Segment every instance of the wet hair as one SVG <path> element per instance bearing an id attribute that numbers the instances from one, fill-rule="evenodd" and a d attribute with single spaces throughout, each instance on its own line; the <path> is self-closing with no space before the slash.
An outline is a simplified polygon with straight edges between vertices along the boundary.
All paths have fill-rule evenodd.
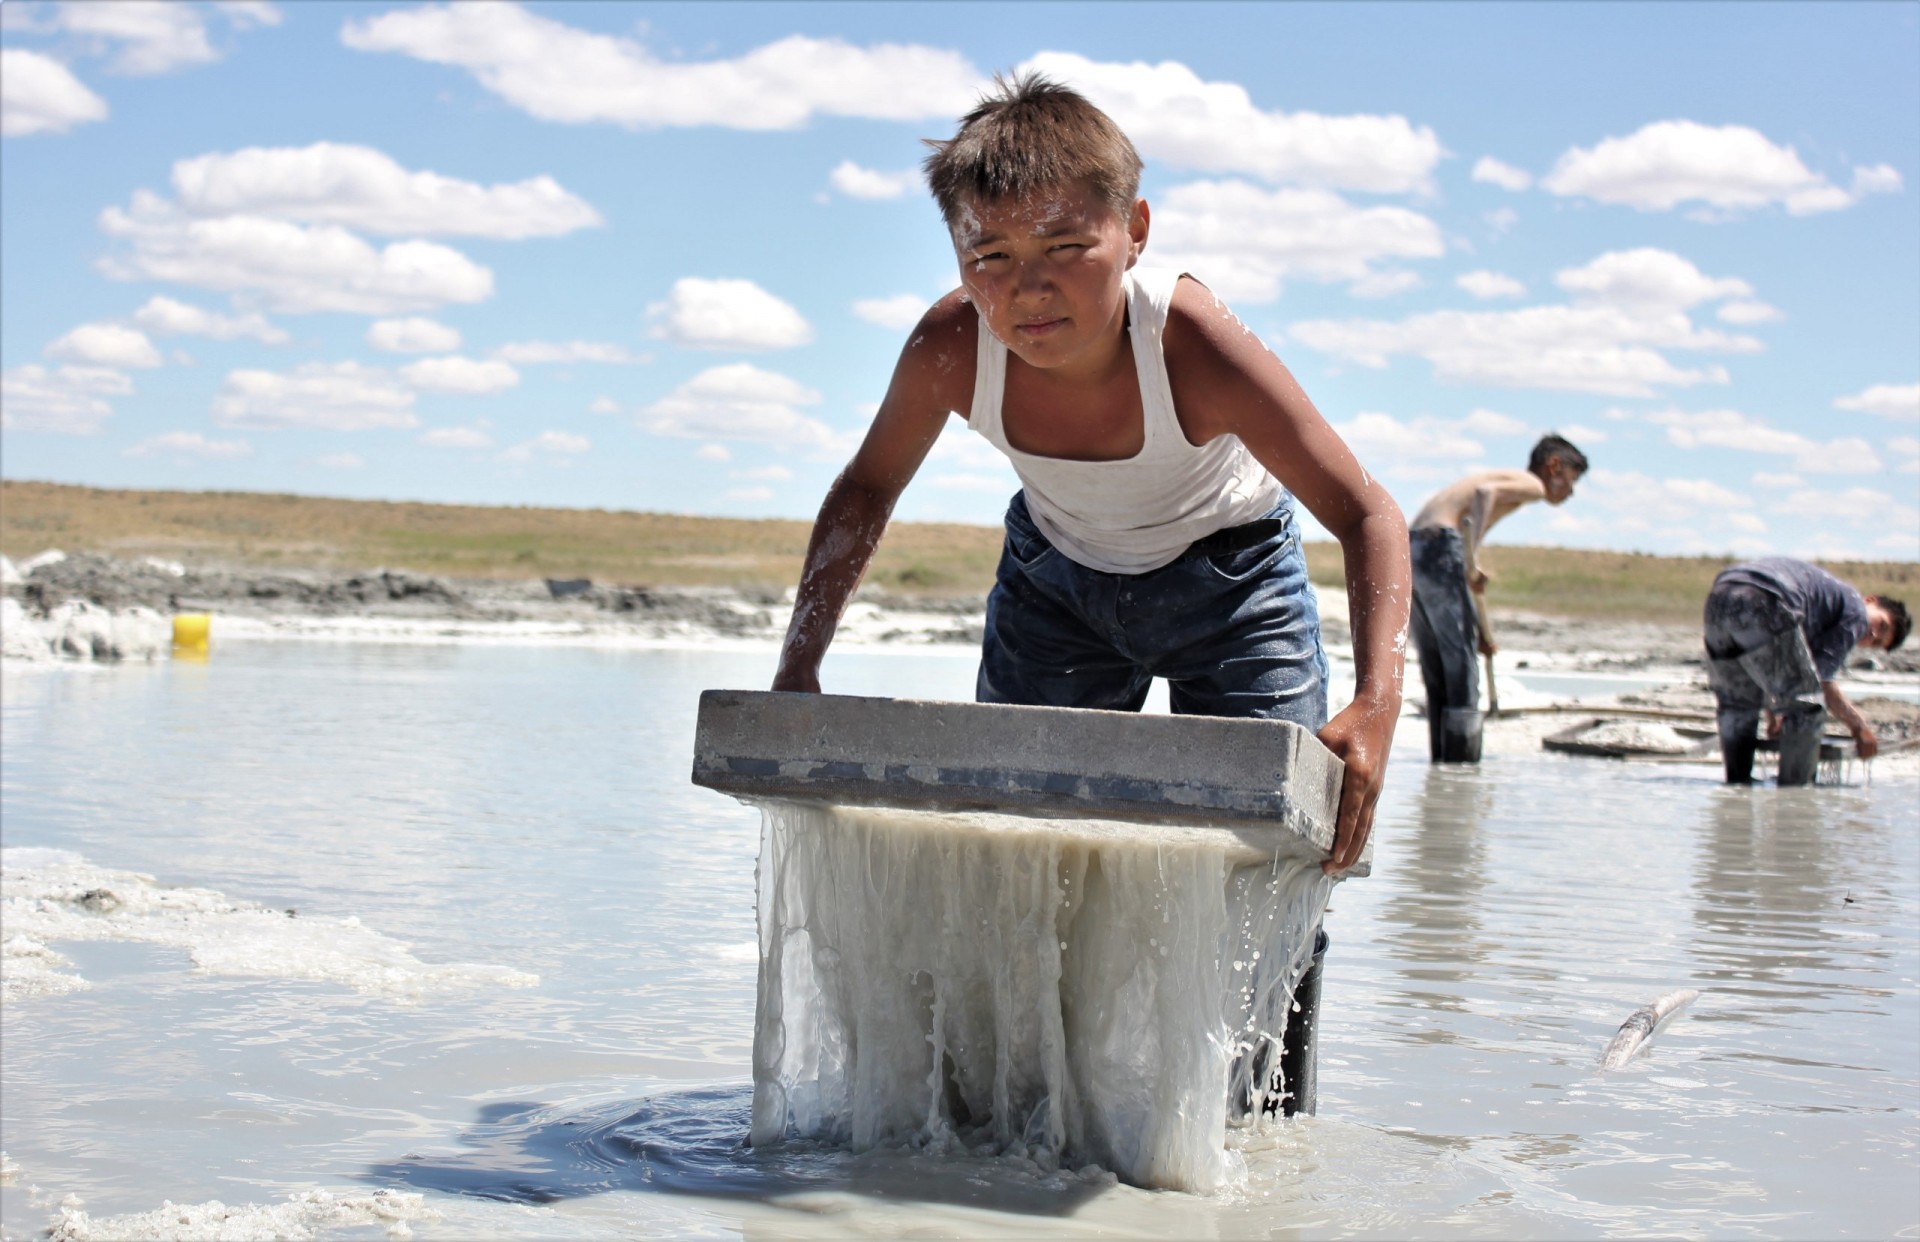
<path id="1" fill-rule="evenodd" d="M 1536 474 L 1542 474 L 1551 460 L 1559 460 L 1577 476 L 1585 474 L 1589 467 L 1588 459 L 1576 446 L 1556 433 L 1549 433 L 1541 438 L 1531 451 L 1527 469 Z"/>
<path id="2" fill-rule="evenodd" d="M 1889 613 L 1892 623 L 1892 632 L 1889 650 L 1900 647 L 1911 632 L 1912 620 L 1906 605 L 1903 601 L 1883 595 L 1873 596 L 1874 601 Z"/>
<path id="3" fill-rule="evenodd" d="M 1132 143 L 1111 119 L 1076 91 L 1033 71 L 1009 78 L 996 74 L 993 89 L 963 118 L 952 140 L 925 140 L 934 152 L 922 164 L 928 184 L 951 231 L 970 200 L 991 203 L 1053 190 L 1075 183 L 1083 184 L 1126 220 L 1137 197 L 1142 162 Z"/>

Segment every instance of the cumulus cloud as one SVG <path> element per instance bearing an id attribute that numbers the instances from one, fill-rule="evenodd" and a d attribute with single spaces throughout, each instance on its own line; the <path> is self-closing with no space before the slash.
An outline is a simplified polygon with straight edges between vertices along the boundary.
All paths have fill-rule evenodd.
<path id="1" fill-rule="evenodd" d="M 431 428 L 418 437 L 419 443 L 433 448 L 466 449 L 485 449 L 493 447 L 495 442 L 488 432 L 477 426 Z"/>
<path id="2" fill-rule="evenodd" d="M 1272 182 L 1381 193 L 1425 192 L 1431 188 L 1431 174 L 1444 151 L 1434 131 L 1397 115 L 1332 115 L 1264 110 L 1255 105 L 1245 88 L 1233 82 L 1205 80 L 1179 61 L 1102 63 L 1074 53 L 1047 51 L 1030 58 L 1021 68 L 1037 70 L 1082 90 L 1118 123 L 1146 159 L 1207 173 L 1252 175 Z"/>
<path id="3" fill-rule="evenodd" d="M 1868 193 L 1898 190 L 1899 174 L 1887 165 L 1856 168 L 1852 188 L 1843 188 L 1807 168 L 1792 147 L 1777 145 L 1756 130 L 1740 125 L 1706 126 L 1686 119 L 1654 122 L 1625 137 L 1609 137 L 1590 149 L 1574 147 L 1563 154 L 1541 185 L 1559 196 L 1577 196 L 1647 211 L 1665 211 L 1685 202 L 1700 202 L 1719 212 L 1734 213 L 1778 204 L 1794 216 L 1848 208 Z"/>
<path id="4" fill-rule="evenodd" d="M 916 294 L 906 293 L 888 297 L 859 299 L 852 304 L 852 310 L 858 318 L 881 327 L 903 331 L 916 325 L 930 304 L 930 300 Z"/>
<path id="5" fill-rule="evenodd" d="M 782 465 L 774 464 L 765 466 L 733 471 L 731 477 L 748 480 L 781 481 L 791 480 L 795 475 L 791 469 Z"/>
<path id="6" fill-rule="evenodd" d="M 822 422 L 803 414 L 798 407 L 818 404 L 822 396 L 787 376 L 741 362 L 705 370 L 639 412 L 638 425 L 652 434 L 696 439 L 749 441 L 778 449 L 834 453 L 847 447 L 847 438 Z"/>
<path id="7" fill-rule="evenodd" d="M 1857 437 L 1844 437 L 1822 442 L 1771 425 L 1736 410 L 1720 409 L 1694 412 L 1667 410 L 1646 414 L 1646 422 L 1665 428 L 1668 441 L 1680 448 L 1717 448 L 1792 457 L 1794 469 L 1806 473 L 1866 473 L 1881 470 L 1882 462 L 1869 442 Z"/>
<path id="8" fill-rule="evenodd" d="M 1445 251 L 1440 229 L 1430 218 L 1407 209 L 1393 206 L 1357 207 L 1325 189 L 1269 189 L 1238 180 L 1192 182 L 1172 187 L 1160 200 L 1155 216 L 1153 241 L 1158 263 L 1192 272 L 1226 300 L 1268 301 L 1277 297 L 1288 279 L 1359 284 L 1381 278 L 1379 264 L 1390 260 L 1438 257 Z"/>
<path id="9" fill-rule="evenodd" d="M 171 178 L 178 210 L 195 217 L 247 216 L 336 225 L 374 234 L 418 236 L 459 235 L 506 239 L 558 236 L 604 222 L 598 211 L 547 176 L 486 186 L 428 171 L 409 171 L 383 152 L 366 146 L 321 142 L 302 148 L 250 148 L 180 160 L 173 164 Z"/>
<path id="10" fill-rule="evenodd" d="M 50 370 L 34 363 L 0 372 L 0 429 L 84 435 L 98 434 L 114 411 L 107 398 L 129 395 L 135 390 L 131 381 L 124 373 L 107 368 L 69 365 Z"/>
<path id="11" fill-rule="evenodd" d="M 0 136 L 13 137 L 44 133 L 63 133 L 78 125 L 103 120 L 109 115 L 108 104 L 84 85 L 62 63 L 46 55 L 24 49 L 0 48 Z"/>
<path id="12" fill-rule="evenodd" d="M 352 470 L 363 469 L 368 463 L 364 456 L 358 453 L 347 451 L 322 455 L 311 460 L 311 464 L 325 469 L 342 470 Z"/>
<path id="13" fill-rule="evenodd" d="M 287 333 L 256 313 L 228 316 L 183 303 L 168 297 L 155 295 L 134 312 L 133 319 L 139 326 L 160 335 L 198 335 L 220 340 L 248 338 L 267 344 L 284 344 L 290 339 Z"/>
<path id="14" fill-rule="evenodd" d="M 1616 471 L 1597 466 L 1584 477 L 1578 502 L 1584 513 L 1556 512 L 1548 523 L 1555 530 L 1571 530 L 1583 525 L 1630 542 L 1636 537 L 1679 542 L 1676 551 L 1695 552 L 1758 549 L 1749 538 L 1765 531 L 1752 498 L 1707 479 L 1661 478 L 1634 471 Z"/>
<path id="15" fill-rule="evenodd" d="M 648 306 L 647 317 L 653 323 L 652 336 L 692 348 L 758 350 L 788 348 L 806 344 L 813 339 L 812 328 L 794 307 L 749 280 L 687 277 L 676 280 L 667 301 Z"/>
<path id="16" fill-rule="evenodd" d="M 1838 409 L 1871 413 L 1883 417 L 1900 420 L 1920 419 L 1920 383 L 1905 385 L 1877 384 L 1855 394 L 1834 399 L 1833 405 Z"/>
<path id="17" fill-rule="evenodd" d="M 516 369 L 507 363 L 499 360 L 478 360 L 457 355 L 420 359 L 401 368 L 400 373 L 411 385 L 424 390 L 475 395 L 498 392 L 519 385 L 520 377 Z"/>
<path id="18" fill-rule="evenodd" d="M 1730 296 L 1749 291 L 1743 281 L 1707 278 L 1683 258 L 1663 251 L 1611 252 L 1584 266 L 1559 272 L 1556 282 L 1577 296 L 1572 304 L 1536 306 L 1507 311 L 1445 311 L 1425 313 L 1396 322 L 1380 320 L 1321 320 L 1293 323 L 1288 330 L 1291 340 L 1362 366 L 1382 369 L 1394 355 L 1411 354 L 1430 361 L 1438 378 L 1448 381 L 1632 396 L 1649 396 L 1659 387 L 1728 382 L 1725 367 L 1680 368 L 1662 350 L 1754 352 L 1763 348 L 1754 338 L 1699 328 L 1689 319 L 1685 308 L 1705 298 Z"/>
<path id="19" fill-rule="evenodd" d="M 618 413 L 620 409 L 619 403 L 607 396 L 602 395 L 595 398 L 587 407 L 589 412 L 599 415 L 610 415 Z"/>
<path id="20" fill-rule="evenodd" d="M 532 438 L 503 450 L 497 457 L 501 461 L 524 462 L 540 458 L 552 459 L 573 457 L 588 452 L 591 448 L 589 437 L 557 430 L 547 430 Z"/>
<path id="21" fill-rule="evenodd" d="M 348 22 L 340 32 L 344 44 L 359 51 L 396 53 L 465 69 L 486 89 L 541 120 L 568 123 L 614 123 L 637 129 L 710 125 L 749 130 L 796 129 L 817 116 L 842 116 L 904 121 L 955 116 L 972 104 L 982 77 L 956 52 L 916 45 L 882 44 L 859 47 L 841 40 L 791 36 L 733 58 L 703 61 L 665 60 L 635 40 L 584 31 L 509 3 L 427 5 Z"/>
<path id="22" fill-rule="evenodd" d="M 761 502 L 771 500 L 774 496 L 773 489 L 763 486 L 730 488 L 724 494 L 726 499 L 737 501 L 754 502 Z"/>
<path id="23" fill-rule="evenodd" d="M 1489 156 L 1482 156 L 1474 166 L 1470 175 L 1474 181 L 1489 183 L 1514 192 L 1524 191 L 1530 187 L 1533 179 L 1530 173 Z"/>
<path id="24" fill-rule="evenodd" d="M 369 326 L 364 338 L 370 346 L 387 352 L 406 353 L 445 353 L 459 348 L 463 339 L 458 330 L 431 319 L 419 317 L 377 320 Z"/>
<path id="25" fill-rule="evenodd" d="M 1842 557 L 1860 557 L 1866 551 L 1905 560 L 1920 559 L 1920 509 L 1907 498 L 1898 498 L 1877 489 L 1860 486 L 1837 490 L 1804 489 L 1788 494 L 1785 504 L 1799 520 L 1814 524 L 1832 523 L 1861 533 L 1858 537 L 1843 541 L 1816 533 L 1813 537 L 1815 554 Z"/>
<path id="26" fill-rule="evenodd" d="M 1602 429 L 1591 427 L 1584 424 L 1567 424 L 1561 429 L 1560 434 L 1577 444 L 1604 443 L 1610 439 L 1609 433 Z"/>
<path id="27" fill-rule="evenodd" d="M 1804 486 L 1804 481 L 1800 476 L 1788 473 L 1770 472 L 1761 471 L 1752 474 L 1752 481 L 1755 486 L 1771 489 L 1796 488 Z"/>
<path id="28" fill-rule="evenodd" d="M 835 190 L 848 197 L 869 200 L 890 200 L 900 198 L 920 187 L 923 181 L 918 169 L 907 169 L 888 172 L 865 168 L 850 160 L 843 160 L 829 174 L 829 182 Z"/>
<path id="29" fill-rule="evenodd" d="M 493 356 L 504 362 L 519 364 L 591 363 L 608 364 L 636 364 L 643 360 L 622 346 L 614 343 L 576 340 L 561 342 L 529 341 L 507 343 L 492 351 Z"/>
<path id="30" fill-rule="evenodd" d="M 245 440 L 215 440 L 195 431 L 176 431 L 146 438 L 124 450 L 124 455 L 133 457 L 166 456 L 182 459 L 196 458 L 204 460 L 233 460 L 253 455 L 253 447 Z"/>
<path id="31" fill-rule="evenodd" d="M 262 0 L 246 0 L 202 6 L 165 0 L 115 0 L 111 3 L 65 3 L 53 6 L 47 19 L 35 28 L 74 34 L 87 54 L 114 54 L 107 68 L 112 72 L 131 75 L 156 75 L 215 61 L 222 56 L 208 35 L 207 16 L 220 15 L 234 31 L 261 25 L 278 25 L 282 17 L 275 6 Z"/>
<path id="32" fill-rule="evenodd" d="M 1525 296 L 1526 286 L 1521 282 L 1509 276 L 1488 270 L 1475 270 L 1456 277 L 1456 285 L 1476 298 L 1485 300 Z"/>
<path id="33" fill-rule="evenodd" d="M 306 364 L 289 373 L 247 369 L 229 372 L 213 403 L 214 422 L 223 427 L 266 429 L 286 428 L 343 431 L 389 428 L 409 429 L 419 425 L 412 409 L 416 394 L 386 371 L 352 362 Z"/>
<path id="34" fill-rule="evenodd" d="M 1429 465 L 1437 460 L 1464 461 L 1485 456 L 1485 446 L 1467 434 L 1461 424 L 1424 416 L 1405 421 L 1381 412 L 1360 412 L 1351 420 L 1332 424 L 1358 458 L 1368 463 L 1370 469 L 1384 472 Z"/>
<path id="35" fill-rule="evenodd" d="M 104 232 L 128 242 L 131 250 L 102 258 L 99 267 L 113 279 L 164 281 L 223 291 L 257 293 L 275 309 L 288 312 L 331 311 L 384 315 L 485 300 L 493 293 L 493 273 L 443 244 L 416 240 L 395 242 L 378 249 L 336 225 L 309 225 L 252 216 L 188 219 L 147 191 L 137 191 L 131 209 L 108 208 L 99 219 Z"/>
<path id="36" fill-rule="evenodd" d="M 723 445 L 715 443 L 701 445 L 696 451 L 696 457 L 702 460 L 717 462 L 726 462 L 732 460 L 732 453 Z"/>
<path id="37" fill-rule="evenodd" d="M 1371 272 L 1348 285 L 1348 292 L 1354 297 L 1368 299 L 1383 299 L 1421 287 L 1424 282 L 1417 273 L 1403 268 Z"/>
<path id="38" fill-rule="evenodd" d="M 163 361 L 159 352 L 146 335 L 137 329 L 110 322 L 97 322 L 79 325 L 47 345 L 43 351 L 47 357 L 90 366 L 127 369 L 159 367 Z"/>
<path id="39" fill-rule="evenodd" d="M 1781 311 L 1767 303 L 1756 300 L 1737 300 L 1724 303 L 1716 312 L 1718 318 L 1730 323 L 1745 325 L 1777 321 L 1784 317 Z"/>
<path id="40" fill-rule="evenodd" d="M 1890 439 L 1887 443 L 1888 449 L 1900 460 L 1895 468 L 1898 473 L 1920 473 L 1920 438 L 1902 436 Z"/>

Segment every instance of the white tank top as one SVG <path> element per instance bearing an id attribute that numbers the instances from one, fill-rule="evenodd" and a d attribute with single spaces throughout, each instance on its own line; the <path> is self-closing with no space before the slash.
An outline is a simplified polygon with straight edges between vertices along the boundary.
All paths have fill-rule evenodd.
<path id="1" fill-rule="evenodd" d="M 1126 274 L 1130 332 L 1144 416 L 1144 446 L 1134 458 L 1111 461 L 1078 461 L 1024 453 L 1009 444 L 1001 421 L 1008 348 L 980 323 L 975 382 L 969 425 L 1009 458 L 1023 485 L 1029 512 L 1042 534 L 1068 558 L 1093 569 L 1122 574 L 1145 573 L 1174 561 L 1190 544 L 1224 528 L 1259 519 L 1286 498 L 1285 487 L 1258 462 L 1237 436 L 1223 434 L 1200 448 L 1187 441 L 1176 414 L 1164 358 L 1163 333 L 1179 271 L 1134 268 Z"/>

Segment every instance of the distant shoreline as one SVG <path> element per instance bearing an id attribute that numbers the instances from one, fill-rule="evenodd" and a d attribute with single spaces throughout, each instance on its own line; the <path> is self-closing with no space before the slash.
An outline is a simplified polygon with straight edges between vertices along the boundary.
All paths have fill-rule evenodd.
<path id="1" fill-rule="evenodd" d="M 598 589 L 636 591 L 726 589 L 751 597 L 781 597 L 796 583 L 811 526 L 806 520 L 710 518 L 647 512 L 347 500 L 282 494 L 112 489 L 0 479 L 0 551 L 18 563 L 50 548 L 137 561 L 152 556 L 196 572 L 349 578 L 383 568 L 412 575 L 497 585 L 586 578 Z M 1489 595 L 1497 614 L 1519 612 L 1550 618 L 1696 628 L 1707 585 L 1733 557 L 1677 557 L 1496 544 L 1485 555 L 1494 576 Z M 891 525 L 864 582 L 872 593 L 946 607 L 983 598 L 991 584 L 1002 536 L 997 526 L 903 522 Z M 1920 603 L 1920 564 L 1909 562 L 1823 562 L 1850 583 Z M 1323 588 L 1344 581 L 1338 545 L 1314 541 L 1305 545 L 1311 576 Z"/>

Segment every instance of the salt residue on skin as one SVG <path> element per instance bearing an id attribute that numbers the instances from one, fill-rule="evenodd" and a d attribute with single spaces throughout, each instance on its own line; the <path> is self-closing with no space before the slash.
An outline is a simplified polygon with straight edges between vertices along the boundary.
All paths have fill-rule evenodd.
<path id="1" fill-rule="evenodd" d="M 6 953 L 0 957 L 0 992 L 7 1000 L 85 987 L 85 980 L 51 970 L 59 961 L 43 945 L 60 940 L 114 940 L 149 943 L 184 949 L 196 967 L 207 973 L 343 984 L 365 994 L 407 999 L 458 990 L 536 985 L 539 977 L 506 967 L 474 964 L 435 965 L 418 960 L 403 944 L 361 924 L 358 919 L 300 915 L 229 898 L 209 889 L 160 887 L 149 875 L 98 868 L 64 851 L 11 849 L 0 851 L 0 922 L 7 928 Z"/>
<path id="2" fill-rule="evenodd" d="M 388 1238 L 413 1237 L 409 1222 L 440 1221 L 440 1213 L 426 1206 L 422 1194 L 381 1189 L 368 1194 L 335 1194 L 318 1190 L 293 1195 L 287 1203 L 269 1206 L 249 1204 L 229 1206 L 217 1200 L 193 1205 L 177 1205 L 168 1200 L 155 1210 L 94 1220 L 77 1206 L 62 1204 L 60 1217 L 47 1233 L 51 1242 L 156 1242 L 187 1239 L 238 1242 L 313 1239 L 326 1230 L 385 1225 Z"/>
<path id="3" fill-rule="evenodd" d="M 758 1146 L 800 1136 L 866 1148 L 895 1144 L 1027 1161 L 1045 1171 L 1097 1163 L 1135 1185 L 1205 1192 L 1230 1179 L 1229 1099 L 1251 1101 L 1250 1126 L 1260 1127 L 1292 998 L 1332 883 L 1307 859 L 1248 860 L 1245 843 L 1229 834 L 1141 832 L 1090 837 L 1035 821 L 989 829 L 929 816 L 811 804 L 766 804 L 759 867 L 760 976 L 754 1058 L 753 1142 Z"/>

